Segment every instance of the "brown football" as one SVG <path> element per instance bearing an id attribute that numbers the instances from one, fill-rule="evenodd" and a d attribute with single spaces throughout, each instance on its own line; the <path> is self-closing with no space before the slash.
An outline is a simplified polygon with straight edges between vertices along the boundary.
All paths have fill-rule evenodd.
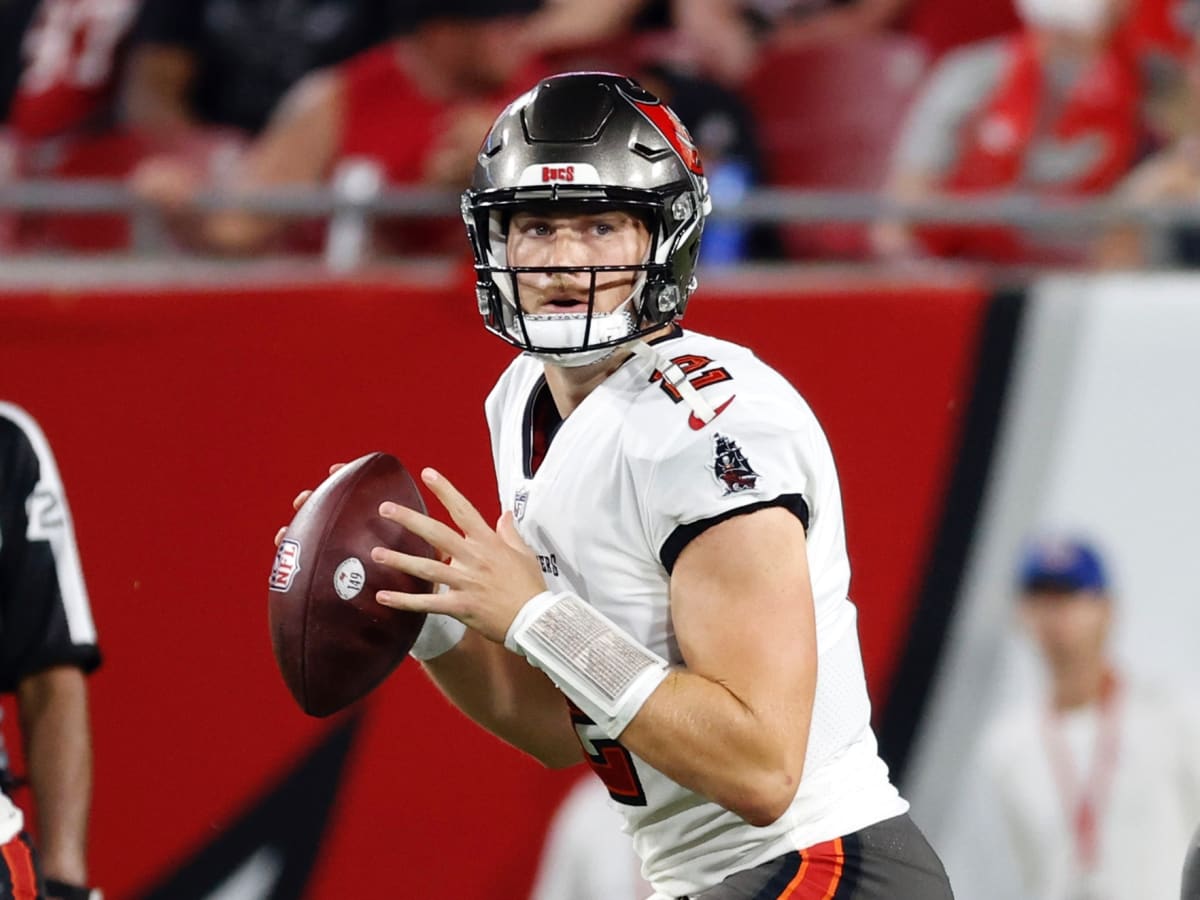
<path id="1" fill-rule="evenodd" d="M 268 616 L 274 654 L 285 683 L 302 709 L 312 716 L 328 716 L 370 693 L 404 659 L 421 629 L 426 615 L 390 609 L 375 602 L 376 591 L 385 589 L 416 593 L 431 592 L 433 585 L 372 562 L 371 549 L 380 545 L 409 554 L 436 558 L 436 551 L 426 541 L 377 514 L 384 499 L 424 512 L 424 503 L 411 475 L 396 457 L 379 451 L 356 459 L 326 479 L 297 512 L 278 546 L 270 576 Z"/>

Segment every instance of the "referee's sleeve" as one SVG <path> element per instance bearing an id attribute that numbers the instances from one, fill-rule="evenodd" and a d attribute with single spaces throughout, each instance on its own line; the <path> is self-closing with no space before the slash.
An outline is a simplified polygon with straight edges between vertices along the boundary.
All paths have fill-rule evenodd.
<path id="1" fill-rule="evenodd" d="M 0 402 L 0 691 L 11 691 L 26 676 L 56 665 L 74 665 L 89 673 L 100 664 L 100 653 L 70 514 L 55 461 L 48 444 L 36 422 L 20 408 Z"/>

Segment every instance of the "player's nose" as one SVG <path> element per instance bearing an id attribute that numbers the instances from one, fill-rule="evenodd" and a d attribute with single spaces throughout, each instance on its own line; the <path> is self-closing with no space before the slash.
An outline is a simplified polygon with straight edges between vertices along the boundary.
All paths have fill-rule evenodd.
<path id="1" fill-rule="evenodd" d="M 570 229 L 561 229 L 555 233 L 554 238 L 550 243 L 549 252 L 551 266 L 566 267 L 582 266 L 587 264 L 587 252 L 585 242 Z"/>

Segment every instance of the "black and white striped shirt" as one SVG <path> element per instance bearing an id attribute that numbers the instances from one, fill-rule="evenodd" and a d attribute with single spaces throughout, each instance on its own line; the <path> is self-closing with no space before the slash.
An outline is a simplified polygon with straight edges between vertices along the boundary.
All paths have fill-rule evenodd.
<path id="1" fill-rule="evenodd" d="M 0 691 L 12 692 L 24 677 L 56 665 L 76 665 L 88 673 L 100 664 L 100 653 L 69 510 L 56 463 L 48 443 L 36 421 L 19 407 L 0 401 Z"/>

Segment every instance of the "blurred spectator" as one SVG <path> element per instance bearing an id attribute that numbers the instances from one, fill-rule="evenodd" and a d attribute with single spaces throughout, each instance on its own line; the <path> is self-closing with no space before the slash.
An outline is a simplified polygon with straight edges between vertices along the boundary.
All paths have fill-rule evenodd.
<path id="1" fill-rule="evenodd" d="M 138 0 L 41 0 L 34 18 L 23 38 L 21 58 L 23 65 L 7 123 L 23 141 L 35 141 L 81 130 L 110 127 L 112 123 L 112 96 L 124 44 L 138 5 Z"/>
<path id="2" fill-rule="evenodd" d="M 520 37 L 529 50 L 546 55 L 553 66 L 564 70 L 596 68 L 597 64 L 621 72 L 629 71 L 645 60 L 677 71 L 700 72 L 728 84 L 736 83 L 753 64 L 757 43 L 738 3 L 727 0 L 609 0 L 603 4 L 587 0 L 545 0 L 540 11 L 531 18 Z"/>
<path id="3" fill-rule="evenodd" d="M 0 0 L 0 122 L 7 121 L 9 107 L 21 74 L 22 63 L 21 44 L 38 5 L 38 0 Z"/>
<path id="4" fill-rule="evenodd" d="M 554 56 L 588 51 L 611 41 L 626 39 L 647 7 L 653 4 L 653 0 L 610 0 L 600 3 L 589 0 L 543 0 L 538 10 L 524 23 L 517 36 L 528 52 Z"/>
<path id="5" fill-rule="evenodd" d="M 704 266 L 724 266 L 748 261 L 779 258 L 783 252 L 777 231 L 772 225 L 736 221 L 722 217 L 722 211 L 738 204 L 750 190 L 765 183 L 767 176 L 755 120 L 737 93 L 712 80 L 662 65 L 640 65 L 631 70 L 634 76 L 673 109 L 695 139 L 703 160 L 714 205 L 714 214 L 706 224 L 700 259 Z"/>
<path id="6" fill-rule="evenodd" d="M 803 190 L 877 193 L 882 189 L 888 161 L 906 114 L 921 88 L 928 61 L 919 42 L 906 34 L 880 33 L 846 41 L 773 49 L 763 55 L 743 90 L 756 116 L 772 184 Z M 831 221 L 783 224 L 780 229 L 788 257 L 796 259 L 861 259 L 871 256 L 866 223 Z"/>
<path id="7" fill-rule="evenodd" d="M 904 201 L 930 200 L 940 195 L 994 195 L 1020 191 L 1054 198 L 1107 192 L 1130 169 L 1142 144 L 1141 114 L 1146 85 L 1135 53 L 1114 35 L 1126 10 L 1123 0 L 1020 0 L 1019 7 L 1025 26 L 1021 35 L 970 46 L 947 56 L 936 69 L 909 117 L 895 154 L 888 189 L 891 196 Z M 872 237 L 877 254 L 891 258 L 917 255 L 962 256 L 1005 262 L 1072 259 L 1083 254 L 1077 239 L 1018 232 L 1014 229 L 959 226 L 915 229 L 899 221 L 885 221 L 874 227 Z"/>
<path id="8" fill-rule="evenodd" d="M 787 45 L 795 45 L 845 39 L 885 28 L 896 22 L 909 7 L 913 5 L 913 0 L 739 0 L 742 6 L 760 28 L 766 30 L 772 42 Z"/>
<path id="9" fill-rule="evenodd" d="M 727 85 L 738 85 L 753 71 L 759 51 L 767 44 L 789 47 L 843 40 L 884 28 L 893 21 L 913 0 L 644 0 L 638 4 L 620 0 L 619 6 L 636 8 L 636 17 L 627 11 L 624 19 L 638 29 L 671 32 L 671 40 L 661 41 L 655 50 L 661 61 L 675 67 L 701 72 Z M 549 0 L 548 6 L 570 7 L 587 5 L 581 0 Z M 565 26 L 570 18 L 563 16 Z"/>
<path id="10" fill-rule="evenodd" d="M 1193 46 L 1195 33 L 1200 24 L 1200 4 L 1195 0 L 1131 0 L 1132 10 L 1124 29 L 1135 51 L 1141 53 L 1160 53 L 1180 58 L 1186 57 Z"/>
<path id="11" fill-rule="evenodd" d="M 945 53 L 958 47 L 1019 31 L 1021 21 L 1017 14 L 1014 0 L 978 0 L 970 4 L 969 14 L 964 14 L 963 0 L 914 0 L 903 19 L 903 31 L 923 42 L 925 50 L 933 60 L 939 58 Z"/>
<path id="12" fill-rule="evenodd" d="M 554 54 L 571 68 L 570 57 L 598 53 L 619 60 L 612 68 L 626 70 L 630 61 L 652 60 L 655 64 L 681 72 L 701 73 L 731 87 L 740 83 L 753 68 L 762 41 L 787 23 L 807 18 L 815 6 L 830 5 L 824 0 L 771 2 L 767 0 L 616 0 L 602 5 L 588 0 L 545 0 L 542 11 L 531 19 L 524 38 L 533 49 Z M 910 0 L 861 0 L 858 6 L 904 5 Z M 852 8 L 833 10 L 832 18 L 849 20 Z M 818 13 L 811 19 L 824 20 Z"/>
<path id="13" fill-rule="evenodd" d="M 725 52 L 742 53 L 736 33 L 728 28 L 729 19 L 707 18 L 709 12 L 732 10 L 735 25 L 743 25 L 735 4 L 705 0 L 616 0 L 602 5 L 590 0 L 544 0 L 538 12 L 530 17 L 520 32 L 520 45 L 545 57 L 554 69 L 599 69 L 622 72 L 635 78 L 672 107 L 698 143 L 709 180 L 717 216 L 707 224 L 701 259 L 705 265 L 726 265 L 752 259 L 774 259 L 783 254 L 775 227 L 739 222 L 720 218 L 721 210 L 737 204 L 749 190 L 766 182 L 765 166 L 754 117 L 737 91 L 706 74 L 722 68 L 714 61 L 725 58 Z M 752 57 L 755 50 L 751 42 L 744 50 Z M 703 46 L 692 41 L 703 37 Z"/>
<path id="14" fill-rule="evenodd" d="M 226 126 L 252 135 L 261 130 L 284 94 L 308 72 L 337 64 L 391 36 L 394 17 L 388 0 L 143 0 L 123 92 L 123 106 L 127 125 L 152 135 L 177 132 L 199 125 Z"/>
<path id="15" fill-rule="evenodd" d="M 602 781 L 589 771 L 573 787 L 558 807 L 545 838 L 538 870 L 530 900 L 642 900 L 653 892 L 641 875 L 641 862 L 634 852 L 631 838 L 624 832 L 624 818 L 616 808 Z"/>
<path id="16" fill-rule="evenodd" d="M 317 185 L 327 182 L 340 164 L 355 161 L 373 162 L 385 184 L 459 188 L 467 183 L 481 142 L 504 100 L 537 81 L 528 61 L 512 47 L 513 32 L 537 4 L 536 0 L 443 0 L 435 4 L 414 1 L 405 10 L 410 31 L 398 39 L 357 56 L 338 67 L 309 74 L 284 97 L 265 131 L 250 145 L 231 168 L 225 189 L 245 193 L 274 188 Z M 133 187 L 142 197 L 172 214 L 199 244 L 224 252 L 256 251 L 281 234 L 285 222 L 278 218 L 231 210 L 199 217 L 189 208 L 199 190 L 211 183 L 208 173 L 191 161 L 175 155 L 148 159 L 133 173 Z M 390 250 L 402 252 L 435 252 L 461 244 L 461 223 L 456 220 L 441 229 L 428 222 L 390 229 Z"/>
<path id="17" fill-rule="evenodd" d="M 1134 208 L 1143 208 L 1157 204 L 1193 204 L 1200 195 L 1200 45 L 1192 44 L 1185 68 L 1185 76 L 1177 92 L 1158 106 L 1164 130 L 1173 138 L 1168 146 L 1146 159 L 1118 186 L 1115 197 L 1121 204 Z M 1200 229 L 1194 226 L 1179 226 L 1172 228 L 1151 228 L 1129 223 L 1112 228 L 1099 239 L 1095 248 L 1096 263 L 1107 268 L 1132 268 L 1150 265 L 1175 265 L 1200 266 Z"/>
<path id="18" fill-rule="evenodd" d="M 20 0 L 0 0 L 8 13 L 24 5 L 28 20 L 15 21 L 5 13 L 3 24 L 15 30 L 0 32 L 0 40 L 12 41 L 12 57 L 3 60 L 16 74 L 5 123 L 7 139 L 0 178 L 118 176 L 128 169 L 129 140 L 113 137 L 114 95 L 127 37 L 139 0 L 46 0 L 25 4 Z M 85 250 L 93 239 L 103 248 L 121 243 L 125 223 L 117 216 L 8 214 L 4 217 L 3 242 L 23 249 L 68 247 Z"/>
<path id="19" fill-rule="evenodd" d="M 1020 617 L 1044 664 L 1049 686 L 1043 698 L 1018 705 L 997 717 L 983 735 L 975 762 L 967 769 L 961 805 L 942 846 L 958 894 L 971 900 L 1076 900 L 1121 900 L 1176 897 L 1189 838 L 1200 815 L 1200 715 L 1191 699 L 1176 701 L 1131 681 L 1111 659 L 1107 646 L 1113 618 L 1112 586 L 1102 560 L 1093 546 L 1075 539 L 1037 541 L 1028 550 L 1019 575 Z"/>

